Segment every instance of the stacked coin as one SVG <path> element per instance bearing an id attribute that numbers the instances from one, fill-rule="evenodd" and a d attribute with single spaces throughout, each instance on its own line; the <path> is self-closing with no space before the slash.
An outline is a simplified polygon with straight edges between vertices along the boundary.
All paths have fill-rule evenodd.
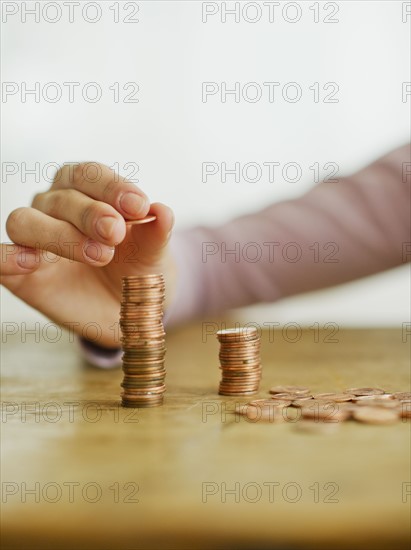
<path id="1" fill-rule="evenodd" d="M 258 391 L 261 378 L 260 339 L 256 327 L 244 327 L 242 328 L 225 329 L 217 332 L 217 336 L 220 343 L 220 350 L 219 354 L 220 364 L 222 371 L 222 379 L 220 383 L 219 390 L 219 394 L 232 396 L 239 395 L 252 395 Z"/>
<path id="2" fill-rule="evenodd" d="M 123 363 L 124 378 L 121 385 L 124 390 L 122 394 L 122 405 L 126 407 L 150 407 L 162 405 L 165 388 L 164 380 L 166 372 L 164 366 L 165 348 L 165 334 L 162 321 L 165 290 L 164 277 L 160 274 L 122 277 L 122 296 L 120 318 L 120 325 L 122 333 Z"/>

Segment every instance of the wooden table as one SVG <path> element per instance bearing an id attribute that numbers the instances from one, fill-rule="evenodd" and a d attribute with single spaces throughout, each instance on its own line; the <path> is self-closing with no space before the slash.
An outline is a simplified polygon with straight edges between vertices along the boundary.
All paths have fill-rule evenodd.
<path id="1" fill-rule="evenodd" d="M 410 422 L 403 422 L 390 426 L 371 426 L 346 421 L 332 435 L 300 433 L 295 423 L 275 424 L 251 423 L 230 413 L 235 403 L 247 400 L 218 397 L 218 346 L 214 337 L 204 338 L 201 323 L 173 332 L 168 337 L 166 405 L 158 408 L 134 411 L 119 408 L 120 370 L 102 371 L 83 364 L 75 345 L 67 341 L 35 343 L 33 334 L 22 344 L 20 334 L 7 338 L 2 360 L 2 394 L 3 408 L 2 441 L 3 464 L 2 479 L 2 548 L 35 549 L 231 549 L 360 548 L 407 548 L 410 541 L 411 474 L 410 469 Z M 265 396 L 269 386 L 280 383 L 306 385 L 314 391 L 335 391 L 354 386 L 378 386 L 390 391 L 410 389 L 410 347 L 399 329 L 367 330 L 340 330 L 328 344 L 325 332 L 304 331 L 296 343 L 289 342 L 299 334 L 275 332 L 272 344 L 267 333 L 262 335 L 263 381 L 260 396 Z"/>

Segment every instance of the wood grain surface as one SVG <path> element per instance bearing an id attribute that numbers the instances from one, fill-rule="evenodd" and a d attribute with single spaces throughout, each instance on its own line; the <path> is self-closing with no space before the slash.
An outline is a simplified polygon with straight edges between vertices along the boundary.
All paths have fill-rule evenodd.
<path id="1" fill-rule="evenodd" d="M 411 473 L 410 468 L 410 421 L 388 426 L 365 425 L 349 421 L 339 425 L 333 434 L 301 433 L 293 421 L 278 425 L 248 422 L 231 414 L 235 404 L 248 399 L 219 397 L 218 341 L 205 333 L 210 325 L 195 324 L 167 334 L 167 396 L 163 407 L 135 411 L 118 406 L 122 370 L 100 370 L 84 364 L 75 343 L 70 343 L 66 334 L 56 344 L 28 335 L 24 344 L 21 333 L 3 338 L 2 370 L 2 549 L 197 549 L 250 550 L 312 548 L 409 548 L 410 536 Z M 353 386 L 375 386 L 390 391 L 410 391 L 410 344 L 399 329 L 340 330 L 330 338 L 330 331 L 277 332 L 262 334 L 263 383 L 258 397 L 265 397 L 270 386 L 277 384 L 307 385 L 314 391 L 340 391 Z"/>

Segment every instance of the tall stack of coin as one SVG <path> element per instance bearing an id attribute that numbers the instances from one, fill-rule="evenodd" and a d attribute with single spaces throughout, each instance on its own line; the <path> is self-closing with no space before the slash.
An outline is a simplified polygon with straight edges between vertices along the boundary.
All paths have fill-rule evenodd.
<path id="1" fill-rule="evenodd" d="M 220 351 L 219 356 L 222 373 L 222 378 L 219 388 L 219 394 L 224 395 L 236 396 L 243 395 L 252 395 L 258 391 L 261 378 L 260 339 L 259 335 L 255 327 L 242 327 L 238 328 L 226 329 L 217 332 L 217 336 L 220 343 Z"/>
<path id="2" fill-rule="evenodd" d="M 120 318 L 120 325 L 122 332 L 123 364 L 124 378 L 121 385 L 124 390 L 122 394 L 122 405 L 126 407 L 150 407 L 162 405 L 165 388 L 164 380 L 166 373 L 164 363 L 166 349 L 165 344 L 165 334 L 162 321 L 165 290 L 164 277 L 160 274 L 122 277 L 122 296 Z"/>

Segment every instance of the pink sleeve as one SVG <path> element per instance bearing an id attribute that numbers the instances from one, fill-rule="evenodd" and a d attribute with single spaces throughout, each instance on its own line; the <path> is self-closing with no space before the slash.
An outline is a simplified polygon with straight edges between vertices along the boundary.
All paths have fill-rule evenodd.
<path id="1" fill-rule="evenodd" d="M 90 364 L 97 367 L 105 369 L 115 368 L 121 365 L 122 352 L 120 348 L 116 349 L 110 349 L 101 347 L 98 345 L 83 338 L 79 338 L 78 343 L 81 352 L 85 360 Z"/>
<path id="2" fill-rule="evenodd" d="M 409 260 L 411 255 L 410 220 L 410 189 L 411 169 L 410 146 L 406 145 L 381 158 L 352 176 L 340 179 L 338 183 L 320 183 L 300 198 L 273 204 L 262 211 L 238 218 L 220 227 L 199 227 L 178 233 L 172 238 L 171 246 L 178 267 L 176 296 L 167 315 L 167 324 L 173 324 L 217 313 L 232 308 L 260 302 L 271 302 L 286 296 L 342 283 L 395 267 Z"/>

